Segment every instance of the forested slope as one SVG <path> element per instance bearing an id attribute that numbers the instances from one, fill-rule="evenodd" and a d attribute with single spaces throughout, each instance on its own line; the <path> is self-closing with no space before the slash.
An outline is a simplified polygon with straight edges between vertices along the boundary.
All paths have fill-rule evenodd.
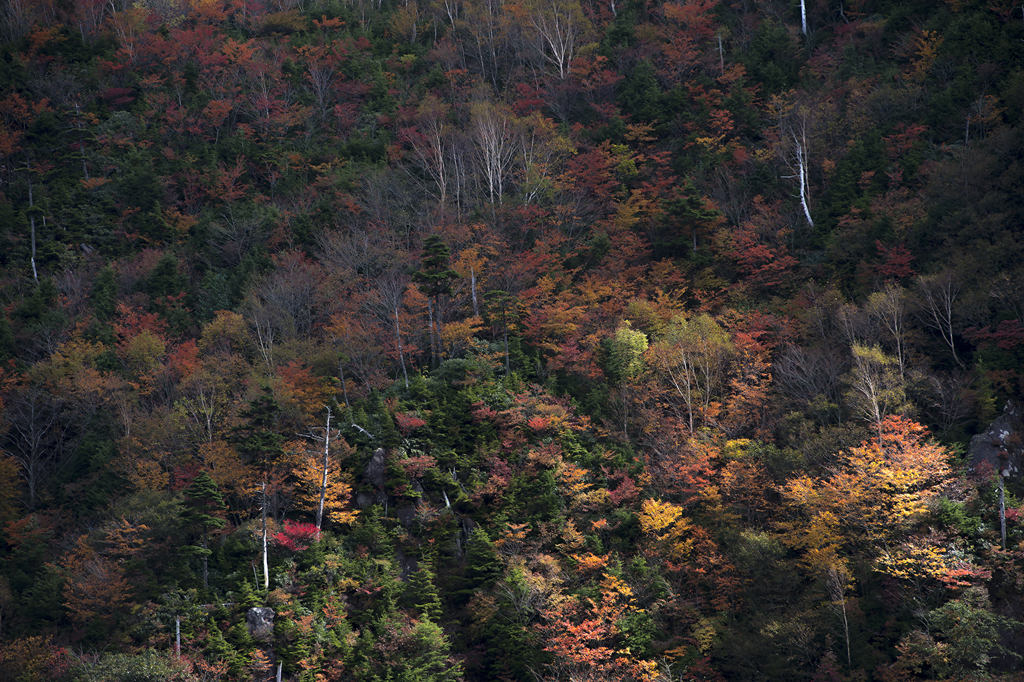
<path id="1" fill-rule="evenodd" d="M 996 462 L 971 462 L 967 442 L 1024 397 L 1024 165 L 1024 9 L 1008 0 L 581 2 L 577 0 L 139 0 L 8 0 L 0 17 L 0 678 L 16 680 L 251 680 L 281 672 L 285 680 L 1018 680 L 1024 549 L 1020 427 L 1000 432 Z M 248 609 L 273 608 L 272 634 L 247 629 Z"/>

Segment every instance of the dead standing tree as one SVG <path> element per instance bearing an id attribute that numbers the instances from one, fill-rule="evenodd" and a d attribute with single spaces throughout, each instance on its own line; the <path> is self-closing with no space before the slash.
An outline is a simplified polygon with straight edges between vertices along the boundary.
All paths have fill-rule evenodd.
<path id="1" fill-rule="evenodd" d="M 64 400 L 36 387 L 28 387 L 8 395 L 5 400 L 7 430 L 4 440 L 5 450 L 19 465 L 19 473 L 26 483 L 29 497 L 27 506 L 31 510 L 35 508 L 41 484 L 50 476 L 60 471 L 71 459 L 77 450 L 82 434 L 76 427 L 77 421 Z"/>

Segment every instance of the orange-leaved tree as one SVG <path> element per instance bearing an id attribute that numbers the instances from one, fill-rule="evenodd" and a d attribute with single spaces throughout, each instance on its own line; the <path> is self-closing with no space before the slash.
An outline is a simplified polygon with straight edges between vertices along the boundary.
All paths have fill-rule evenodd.
<path id="1" fill-rule="evenodd" d="M 339 430 L 330 426 L 330 411 L 326 427 L 313 427 L 303 436 L 316 443 L 316 448 L 310 448 L 303 442 L 292 442 L 287 447 L 291 455 L 292 474 L 297 478 L 296 501 L 298 508 L 315 514 L 317 530 L 322 529 L 324 517 L 335 523 L 351 523 L 359 512 L 350 509 L 350 500 L 352 492 L 350 481 L 343 468 L 343 463 L 356 452 L 341 436 Z"/>
<path id="2" fill-rule="evenodd" d="M 65 581 L 62 594 L 65 606 L 73 623 L 80 628 L 99 623 L 109 631 L 113 628 L 119 611 L 126 606 L 131 595 L 128 581 L 120 564 L 100 555 L 86 540 L 86 536 L 82 536 L 65 556 L 60 565 Z"/>
<path id="3" fill-rule="evenodd" d="M 571 597 L 554 599 L 543 612 L 543 621 L 535 626 L 546 643 L 545 650 L 554 655 L 543 679 L 558 680 L 588 681 L 631 680 L 646 682 L 656 679 L 657 668 L 654 662 L 636 658 L 630 651 L 620 627 L 624 618 L 640 611 L 634 601 L 630 587 L 620 579 L 606 573 L 600 587 L 601 599 Z"/>
<path id="4" fill-rule="evenodd" d="M 889 416 L 881 422 L 880 441 L 868 441 L 837 455 L 835 463 L 820 476 L 803 475 L 788 481 L 780 490 L 793 513 L 791 519 L 781 524 L 784 542 L 804 553 L 804 562 L 810 569 L 824 574 L 832 567 L 844 563 L 843 556 L 856 554 L 874 561 L 886 554 L 895 552 L 925 512 L 928 501 L 938 496 L 950 474 L 947 452 L 940 446 L 928 440 L 927 429 L 916 422 L 899 416 Z"/>

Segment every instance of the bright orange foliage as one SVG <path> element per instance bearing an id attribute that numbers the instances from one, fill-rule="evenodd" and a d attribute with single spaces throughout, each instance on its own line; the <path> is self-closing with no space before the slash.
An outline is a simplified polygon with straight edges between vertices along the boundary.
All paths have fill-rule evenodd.
<path id="1" fill-rule="evenodd" d="M 950 473 L 946 450 L 929 441 L 926 428 L 915 422 L 898 416 L 889 417 L 882 422 L 881 445 L 872 440 L 838 455 L 837 461 L 823 477 L 800 476 L 788 482 L 781 491 L 792 509 L 798 516 L 782 524 L 784 542 L 803 551 L 805 563 L 816 570 L 834 564 L 843 550 L 879 556 L 886 547 L 896 548 L 925 510 L 927 502 L 937 496 Z"/>

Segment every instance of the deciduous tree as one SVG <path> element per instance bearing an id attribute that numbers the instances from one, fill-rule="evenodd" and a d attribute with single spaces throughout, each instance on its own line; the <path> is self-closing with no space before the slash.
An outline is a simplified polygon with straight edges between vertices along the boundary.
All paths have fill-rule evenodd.
<path id="1" fill-rule="evenodd" d="M 882 419 L 878 440 L 864 443 L 839 454 L 835 463 L 819 476 L 802 475 L 789 481 L 781 491 L 797 516 L 782 524 L 784 542 L 803 552 L 803 561 L 821 576 L 844 561 L 843 557 L 853 554 L 872 560 L 895 548 L 921 518 L 928 502 L 938 496 L 950 474 L 948 455 L 943 448 L 929 441 L 928 433 L 922 425 L 901 417 L 892 416 Z"/>
<path id="2" fill-rule="evenodd" d="M 714 419 L 717 410 L 713 410 L 726 376 L 727 364 L 733 349 L 728 333 L 710 316 L 705 313 L 688 319 L 681 316 L 673 319 L 667 329 L 664 337 L 654 348 L 655 362 L 657 369 L 668 381 L 685 410 L 687 423 L 692 434 L 695 430 L 698 419 L 706 422 Z"/>

